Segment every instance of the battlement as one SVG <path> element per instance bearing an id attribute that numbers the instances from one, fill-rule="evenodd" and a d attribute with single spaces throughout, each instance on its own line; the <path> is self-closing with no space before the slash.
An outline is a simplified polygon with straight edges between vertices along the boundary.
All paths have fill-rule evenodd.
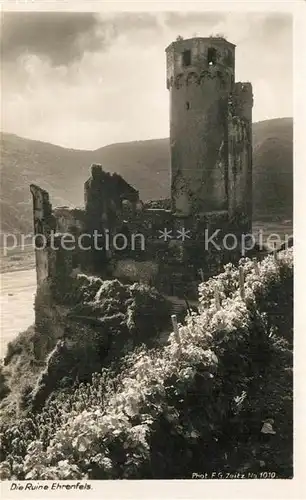
<path id="1" fill-rule="evenodd" d="M 233 81 L 235 68 L 235 45 L 222 38 L 213 38 L 215 37 L 202 38 L 198 37 L 185 40 L 178 40 L 169 45 L 166 50 L 167 58 L 167 88 L 180 88 L 184 82 L 188 85 L 190 80 L 198 84 L 202 83 L 207 78 L 224 77 Z"/>

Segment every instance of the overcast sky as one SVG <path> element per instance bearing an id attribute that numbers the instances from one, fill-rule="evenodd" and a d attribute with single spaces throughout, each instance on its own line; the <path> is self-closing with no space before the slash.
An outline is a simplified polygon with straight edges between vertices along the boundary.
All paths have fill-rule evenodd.
<path id="1" fill-rule="evenodd" d="M 112 143 L 169 136 L 169 99 L 165 78 L 165 47 L 181 34 L 184 38 L 222 34 L 231 42 L 236 44 L 236 81 L 252 81 L 254 96 L 253 121 L 292 115 L 292 27 L 291 18 L 288 14 L 220 13 L 128 13 L 124 14 L 56 13 L 7 13 L 3 15 L 1 31 L 2 47 L 2 129 L 21 136 L 49 142 L 72 148 L 93 149 Z"/>

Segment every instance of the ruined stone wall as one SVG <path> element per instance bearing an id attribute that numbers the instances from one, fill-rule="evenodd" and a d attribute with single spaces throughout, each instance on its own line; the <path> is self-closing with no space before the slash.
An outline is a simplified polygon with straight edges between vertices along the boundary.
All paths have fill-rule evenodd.
<path id="1" fill-rule="evenodd" d="M 111 174 L 104 171 L 101 165 L 97 164 L 93 164 L 91 168 L 91 176 L 85 183 L 84 188 L 85 210 L 87 218 L 87 224 L 88 226 L 94 223 L 95 219 L 109 225 L 109 228 L 116 224 L 117 220 L 122 218 L 123 202 L 125 201 L 130 203 L 135 210 L 139 199 L 138 191 L 131 186 L 118 174 Z"/>
<path id="2" fill-rule="evenodd" d="M 95 231 L 102 235 L 107 231 L 108 236 L 110 243 L 113 239 L 114 235 L 125 232 L 125 219 L 126 213 L 130 213 L 132 218 L 138 209 L 139 199 L 138 191 L 124 181 L 122 177 L 116 174 L 110 174 L 103 171 L 102 166 L 98 164 L 94 164 L 91 168 L 91 176 L 85 183 L 84 187 L 85 209 L 85 221 L 86 231 L 90 234 L 94 234 Z M 91 257 L 92 261 L 91 270 L 101 274 L 112 257 L 113 252 L 106 241 L 104 235 L 97 239 L 99 247 L 103 247 L 105 250 L 96 250 L 94 247 L 91 252 Z"/>
<path id="3" fill-rule="evenodd" d="M 77 237 L 84 229 L 84 219 L 85 211 L 63 207 L 53 209 L 49 199 L 49 194 L 38 186 L 32 184 L 30 188 L 33 199 L 33 207 L 34 225 L 37 285 L 35 304 L 35 325 L 39 331 L 56 332 L 59 328 L 59 316 L 55 304 L 64 294 L 66 285 L 74 269 L 80 269 L 85 267 L 86 252 L 81 252 L 78 246 Z"/>
<path id="4" fill-rule="evenodd" d="M 33 200 L 33 222 L 35 238 L 35 252 L 36 264 L 37 284 L 40 285 L 48 278 L 52 261 L 49 245 L 51 232 L 55 230 L 56 222 L 52 212 L 52 206 L 49 200 L 49 194 L 38 186 L 31 184 L 30 189 Z"/>
<path id="5" fill-rule="evenodd" d="M 90 267 L 90 259 L 87 251 L 82 251 L 81 244 L 84 244 L 85 247 L 91 243 L 81 236 L 86 233 L 85 218 L 85 209 L 72 209 L 65 207 L 55 207 L 53 212 L 56 222 L 56 245 L 57 249 L 56 254 L 57 265 L 59 265 L 59 261 L 61 261 L 61 267 L 65 266 L 65 273 L 67 269 L 68 274 L 77 269 L 84 271 Z M 64 242 L 65 248 L 62 248 L 62 242 Z"/>
<path id="6" fill-rule="evenodd" d="M 227 140 L 227 108 L 228 96 L 233 87 L 234 79 L 234 46 L 223 39 L 215 38 L 197 38 L 175 42 L 167 48 L 167 86 L 170 91 L 170 136 L 171 158 L 171 183 L 173 210 L 178 214 L 187 215 L 202 212 L 227 209 L 227 165 L 228 161 Z M 184 61 L 186 52 L 190 54 L 190 61 Z"/>
<path id="7" fill-rule="evenodd" d="M 252 108 L 253 104 L 252 87 L 250 83 L 243 83 L 239 82 L 235 84 L 234 91 L 229 100 L 228 128 L 229 136 L 229 164 L 228 168 L 229 184 L 229 214 L 231 219 L 237 218 L 241 223 L 241 229 L 250 231 L 252 218 Z"/>
<path id="8" fill-rule="evenodd" d="M 64 258 L 62 254 L 66 256 L 67 263 L 72 270 L 74 267 L 81 266 L 80 255 L 77 238 L 85 229 L 85 214 L 84 210 L 78 209 L 70 209 L 66 207 L 58 207 L 53 210 L 49 199 L 49 195 L 46 191 L 35 185 L 31 185 L 30 189 L 33 197 L 34 229 L 36 251 L 36 260 L 37 284 L 40 285 L 50 277 L 53 277 L 57 272 L 59 260 Z"/>
<path id="9" fill-rule="evenodd" d="M 85 226 L 85 212 L 83 209 L 79 209 L 73 208 L 73 209 L 66 207 L 54 207 L 53 214 L 56 220 L 56 232 L 61 233 L 70 232 L 74 233 L 83 231 Z"/>

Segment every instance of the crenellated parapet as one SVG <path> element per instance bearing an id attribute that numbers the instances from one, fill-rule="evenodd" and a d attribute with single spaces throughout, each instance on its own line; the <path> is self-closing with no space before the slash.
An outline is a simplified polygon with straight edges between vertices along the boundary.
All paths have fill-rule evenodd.
<path id="1" fill-rule="evenodd" d="M 220 70 L 226 69 L 234 75 L 235 69 L 235 45 L 220 37 L 196 37 L 189 39 L 182 39 L 174 41 L 166 48 L 167 66 L 167 79 L 169 82 L 178 75 L 182 73 L 187 69 L 196 72 L 198 75 L 203 69 L 210 70 L 216 68 Z"/>

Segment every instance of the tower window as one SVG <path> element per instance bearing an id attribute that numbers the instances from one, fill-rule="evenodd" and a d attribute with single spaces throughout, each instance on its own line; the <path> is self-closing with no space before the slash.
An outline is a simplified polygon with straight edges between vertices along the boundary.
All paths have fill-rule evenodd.
<path id="1" fill-rule="evenodd" d="M 217 50 L 215 48 L 211 47 L 209 47 L 208 50 L 208 65 L 214 65 L 216 64 L 217 56 Z"/>
<path id="2" fill-rule="evenodd" d="M 190 66 L 191 64 L 191 50 L 184 50 L 182 54 L 182 60 L 183 66 Z"/>
<path id="3" fill-rule="evenodd" d="M 190 103 L 188 100 L 186 103 L 186 109 L 189 110 L 190 108 Z"/>

